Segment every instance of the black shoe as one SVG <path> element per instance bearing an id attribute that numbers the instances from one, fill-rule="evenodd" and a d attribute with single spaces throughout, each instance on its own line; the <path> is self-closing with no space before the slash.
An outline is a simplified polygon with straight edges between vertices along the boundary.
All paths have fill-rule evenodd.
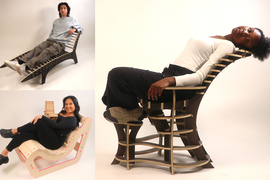
<path id="1" fill-rule="evenodd" d="M 105 111 L 103 115 L 104 115 L 105 119 L 109 121 L 109 122 L 123 124 L 130 122 L 141 122 L 147 115 L 148 114 L 141 109 L 142 108 L 137 108 L 129 110 L 125 109 L 121 107 L 111 107 Z"/>
<path id="2" fill-rule="evenodd" d="M 16 135 L 12 133 L 10 128 L 9 130 L 6 129 L 1 129 L 0 132 L 1 136 L 5 138 L 12 138 Z"/>
<path id="3" fill-rule="evenodd" d="M 0 165 L 5 164 L 9 162 L 9 158 L 8 157 L 4 157 L 4 156 L 0 154 Z"/>

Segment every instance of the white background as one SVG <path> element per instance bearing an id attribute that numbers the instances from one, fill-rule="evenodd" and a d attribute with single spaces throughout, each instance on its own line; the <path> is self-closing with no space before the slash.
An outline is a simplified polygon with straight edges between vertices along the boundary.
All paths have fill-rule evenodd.
<path id="1" fill-rule="evenodd" d="M 106 84 L 107 74 L 113 67 L 122 66 L 129 66 L 161 72 L 164 67 L 173 62 L 184 47 L 190 37 L 197 36 L 228 35 L 234 27 L 244 25 L 261 28 L 266 35 L 270 36 L 270 26 L 268 22 L 270 1 L 266 0 L 180 0 L 119 0 L 115 1 L 107 0 L 96 0 L 96 106 L 96 160 L 96 179 L 136 179 L 199 179 L 241 179 L 270 179 L 269 165 L 270 157 L 270 146 L 268 139 L 270 135 L 269 109 L 270 94 L 269 96 L 270 84 L 269 78 L 270 72 L 270 63 L 269 59 L 262 62 L 251 57 L 240 60 L 226 68 L 215 80 L 204 97 L 199 110 L 198 123 L 199 133 L 205 147 L 212 159 L 215 169 L 206 169 L 193 173 L 181 173 L 171 176 L 168 168 L 154 169 L 151 164 L 136 166 L 128 171 L 123 167 L 110 165 L 117 148 L 117 136 L 113 125 L 105 120 L 102 115 L 106 107 L 102 104 L 101 100 Z M 154 128 L 148 124 L 148 120 L 144 120 L 144 125 L 137 136 L 155 133 Z"/>
<path id="2" fill-rule="evenodd" d="M 8 90 L 21 89 L 49 89 L 56 90 L 60 89 L 81 90 L 94 90 L 94 63 L 95 23 L 94 0 L 69 0 L 68 3 L 71 8 L 70 16 L 75 17 L 83 27 L 84 31 L 79 40 L 77 50 L 78 64 L 75 65 L 73 60 L 68 60 L 61 63 L 51 70 L 47 77 L 45 85 L 40 86 L 38 77 L 23 83 L 20 83 L 21 77 L 15 72 L 8 68 L 0 69 L 0 89 Z M 0 10 L 1 14 L 0 19 L 1 24 L 0 33 L 0 65 L 6 60 L 9 60 L 33 48 L 40 43 L 48 38 L 52 28 L 53 21 L 59 17 L 57 7 L 60 1 L 50 0 L 14 0 L 10 1 L 0 0 Z"/>
<path id="3" fill-rule="evenodd" d="M 81 110 L 80 109 L 80 114 L 85 117 L 89 117 L 93 119 L 93 121 L 83 153 L 79 162 L 74 165 L 68 167 L 39 178 L 40 179 L 57 179 L 61 178 L 66 179 L 72 179 L 76 178 L 83 179 L 94 179 L 95 173 L 95 123 L 94 116 L 95 118 L 94 105 L 94 91 L 26 91 L 1 91 L 0 96 L 1 101 L 0 104 L 1 114 L 0 127 L 6 129 L 19 127 L 31 121 L 36 116 L 44 114 L 45 106 L 45 101 L 54 101 L 54 107 L 55 113 L 59 113 L 62 109 L 63 105 L 62 101 L 65 96 L 74 95 L 78 99 Z M 20 161 L 14 149 L 9 155 L 9 163 L 0 166 L 0 173 L 1 179 L 35 179 L 30 174 L 25 164 Z M 10 141 L 9 139 L 0 138 L 0 150 L 2 152 Z"/>

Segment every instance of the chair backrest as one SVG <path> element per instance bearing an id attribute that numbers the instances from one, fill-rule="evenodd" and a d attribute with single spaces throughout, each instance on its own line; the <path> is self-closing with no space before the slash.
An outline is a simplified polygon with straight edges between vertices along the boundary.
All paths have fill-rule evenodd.
<path id="1" fill-rule="evenodd" d="M 45 110 L 44 112 L 45 116 L 53 120 L 57 120 L 56 119 L 58 115 L 54 112 L 54 102 L 52 101 L 45 101 Z"/>
<path id="2" fill-rule="evenodd" d="M 69 50 L 73 52 L 76 51 L 77 46 L 81 33 L 81 31 L 77 32 L 78 33 L 74 32 L 71 37 L 70 41 L 66 46 L 66 52 L 68 48 L 69 49 L 71 49 Z"/>
<path id="3" fill-rule="evenodd" d="M 86 138 L 88 134 L 92 123 L 92 119 L 91 118 L 81 117 L 80 123 L 79 127 L 76 127 L 75 130 L 74 130 L 68 134 L 66 139 L 65 142 L 66 146 L 71 148 L 75 147 L 76 144 L 80 144 L 80 145 L 84 146 L 86 139 Z M 77 142 L 77 140 L 80 140 L 80 142 Z M 80 138 L 81 136 L 81 140 Z"/>
<path id="4" fill-rule="evenodd" d="M 223 57 L 219 59 L 219 62 L 214 65 L 209 72 L 202 84 L 202 86 L 206 86 L 206 88 L 198 93 L 205 93 L 210 85 L 220 72 L 224 69 L 229 65 L 239 59 L 244 58 L 250 56 L 251 56 L 251 52 L 241 49 L 239 49 L 233 53 L 227 54 Z"/>

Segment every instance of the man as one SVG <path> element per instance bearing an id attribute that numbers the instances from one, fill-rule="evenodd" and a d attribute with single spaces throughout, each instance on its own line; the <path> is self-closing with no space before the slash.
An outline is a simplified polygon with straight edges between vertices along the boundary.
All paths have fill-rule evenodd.
<path id="1" fill-rule="evenodd" d="M 48 39 L 37 46 L 28 53 L 20 58 L 16 61 L 5 61 L 4 64 L 16 71 L 21 75 L 24 74 L 27 69 L 31 70 L 38 65 L 46 61 L 52 57 L 57 55 L 61 53 L 65 50 L 65 45 L 69 43 L 71 36 L 74 32 L 83 31 L 82 27 L 74 17 L 69 17 L 70 11 L 70 6 L 65 2 L 61 2 L 63 3 L 59 3 L 58 8 L 60 18 L 56 19 L 53 23 L 53 29 L 52 29 Z"/>

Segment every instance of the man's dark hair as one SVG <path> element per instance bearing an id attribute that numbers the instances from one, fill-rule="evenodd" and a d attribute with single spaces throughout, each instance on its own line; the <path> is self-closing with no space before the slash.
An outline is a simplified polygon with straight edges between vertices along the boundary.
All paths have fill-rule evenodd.
<path id="1" fill-rule="evenodd" d="M 261 38 L 258 44 L 255 48 L 248 50 L 251 51 L 254 57 L 257 58 L 262 61 L 267 58 L 269 57 L 270 51 L 270 38 L 266 37 L 265 36 L 262 30 L 258 28 L 256 28 L 260 33 L 261 34 Z"/>
<path id="2" fill-rule="evenodd" d="M 60 8 L 63 4 L 64 5 L 67 7 L 67 17 L 69 17 L 70 11 L 71 9 L 69 5 L 67 4 L 69 3 L 63 2 L 59 3 L 58 5 L 59 17 L 61 18 Z"/>

